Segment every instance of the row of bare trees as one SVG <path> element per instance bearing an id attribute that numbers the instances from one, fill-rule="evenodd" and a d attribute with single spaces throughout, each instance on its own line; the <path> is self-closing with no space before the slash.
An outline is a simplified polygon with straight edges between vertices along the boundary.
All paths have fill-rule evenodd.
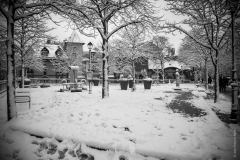
<path id="1" fill-rule="evenodd" d="M 207 56 L 210 59 L 214 68 L 214 79 L 216 84 L 214 88 L 215 94 L 214 102 L 219 101 L 219 60 L 221 56 L 221 52 L 226 52 L 227 48 L 227 44 L 230 40 L 231 34 L 231 27 L 232 23 L 229 8 L 227 7 L 226 0 L 205 0 L 201 1 L 195 0 L 181 0 L 183 1 L 175 0 L 165 0 L 168 5 L 167 10 L 169 10 L 176 14 L 185 16 L 185 19 L 184 19 L 178 23 L 168 22 L 163 28 L 167 29 L 170 32 L 179 31 L 187 35 L 191 40 L 183 43 L 183 47 L 192 43 L 193 45 L 188 53 L 193 51 L 199 54 L 203 55 L 202 58 L 207 63 Z M 235 4 L 236 9 L 235 16 L 239 19 L 239 12 L 240 6 L 238 1 L 236 1 Z M 190 30 L 184 29 L 185 24 L 190 28 Z M 228 50 L 228 57 L 229 55 L 230 52 Z"/>
<path id="2" fill-rule="evenodd" d="M 150 59 L 152 61 L 154 66 L 153 71 L 159 75 L 160 71 L 164 75 L 164 68 L 164 64 L 166 61 L 172 59 L 167 54 L 172 51 L 172 46 L 169 41 L 167 37 L 161 35 L 157 35 L 154 31 L 150 32 L 141 26 L 129 26 L 120 31 L 117 37 L 111 41 L 110 51 L 112 55 L 111 68 L 114 68 L 115 72 L 124 73 L 128 73 L 133 79 L 133 84 L 132 91 L 136 91 L 135 81 L 136 77 L 136 64 L 148 65 Z M 164 82 L 164 76 L 163 77 Z"/>
<path id="3" fill-rule="evenodd" d="M 114 40 L 114 46 L 111 46 L 111 50 L 114 55 L 115 60 L 113 64 L 115 64 L 117 70 L 121 72 L 128 70 L 129 74 L 132 76 L 133 80 L 133 84 L 132 91 L 136 91 L 135 78 L 136 80 L 135 74 L 136 76 L 135 65 L 136 63 L 140 63 L 143 64 L 146 60 L 148 56 L 147 55 L 145 51 L 144 45 L 146 44 L 146 39 L 147 41 L 146 34 L 144 28 L 136 26 L 129 26 L 122 30 L 123 31 L 119 34 L 119 38 Z"/>
<path id="4" fill-rule="evenodd" d="M 32 57 L 32 49 L 38 44 L 41 39 L 46 38 L 43 32 L 51 31 L 41 22 L 42 18 L 40 17 L 49 17 L 49 7 L 55 5 L 55 1 L 51 1 L 37 0 L 32 1 L 22 0 L 6 0 L 0 1 L 1 29 L 1 33 L 6 45 L 6 51 L 3 51 L 6 53 L 7 69 L 7 108 L 8 120 L 9 120 L 17 116 L 15 100 L 15 89 L 16 75 L 15 77 L 16 58 L 18 57 L 20 63 L 23 69 L 27 64 L 31 68 L 30 61 L 33 61 L 40 64 L 38 69 L 42 69 L 41 63 L 41 59 L 37 57 Z"/>

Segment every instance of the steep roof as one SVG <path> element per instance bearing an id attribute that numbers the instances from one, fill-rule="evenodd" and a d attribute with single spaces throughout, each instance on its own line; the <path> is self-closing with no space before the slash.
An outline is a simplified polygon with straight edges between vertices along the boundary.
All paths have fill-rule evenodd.
<path id="1" fill-rule="evenodd" d="M 69 36 L 68 42 L 80 43 L 84 43 L 80 38 L 80 37 L 76 31 L 77 30 L 73 30 L 73 33 L 72 31 L 70 38 Z"/>
<path id="2" fill-rule="evenodd" d="M 189 66 L 187 66 L 180 62 L 175 60 L 170 60 L 172 61 L 165 61 L 164 64 L 164 68 L 174 67 L 179 69 L 183 68 L 181 69 L 190 69 Z M 149 59 L 148 62 L 148 69 L 162 69 L 161 64 L 160 66 L 160 61 L 157 63 L 156 64 L 153 60 Z"/>
<path id="3" fill-rule="evenodd" d="M 46 48 L 49 52 L 47 56 L 47 57 L 44 58 L 56 58 L 56 56 L 55 52 L 59 49 L 63 50 L 61 46 L 60 45 L 50 44 L 44 44 L 44 45 L 41 50 L 44 48 Z"/>

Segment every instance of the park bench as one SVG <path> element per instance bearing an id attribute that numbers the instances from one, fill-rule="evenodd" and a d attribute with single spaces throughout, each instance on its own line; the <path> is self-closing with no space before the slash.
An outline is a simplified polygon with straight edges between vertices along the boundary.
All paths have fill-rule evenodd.
<path id="1" fill-rule="evenodd" d="M 197 87 L 201 87 L 201 84 L 196 84 Z"/>
<path id="2" fill-rule="evenodd" d="M 206 84 L 196 84 L 197 88 L 205 86 L 203 87 L 206 87 Z"/>
<path id="3" fill-rule="evenodd" d="M 209 90 L 205 90 L 206 96 L 207 94 L 207 99 L 210 99 L 211 94 L 212 94 Z"/>
<path id="4" fill-rule="evenodd" d="M 184 79 L 183 78 L 182 83 L 190 83 L 190 80 Z"/>
<path id="5" fill-rule="evenodd" d="M 31 104 L 30 89 L 28 88 L 17 88 L 15 91 L 15 103 L 29 103 L 29 108 L 30 110 Z"/>

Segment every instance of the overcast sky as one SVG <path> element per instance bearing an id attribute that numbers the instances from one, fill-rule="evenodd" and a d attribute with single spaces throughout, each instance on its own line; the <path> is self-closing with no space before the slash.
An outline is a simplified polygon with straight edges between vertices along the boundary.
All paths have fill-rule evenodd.
<path id="1" fill-rule="evenodd" d="M 52 26 L 56 28 L 52 31 L 51 32 L 52 35 L 57 36 L 60 41 L 62 41 L 70 36 L 72 32 L 72 29 L 66 27 L 66 22 L 61 23 L 60 27 L 55 25 L 51 22 L 49 22 L 49 26 Z M 180 34 L 179 32 L 175 32 L 173 36 L 173 34 L 168 34 L 165 36 L 169 37 L 170 43 L 172 44 L 176 51 L 176 53 L 178 49 L 181 42 L 181 40 L 184 36 L 184 34 Z M 164 15 L 163 19 L 167 19 L 169 21 L 178 21 L 184 18 L 181 16 L 177 16 L 172 13 L 168 11 L 163 11 L 165 10 L 161 9 L 159 11 L 159 16 L 160 16 Z M 86 44 L 91 41 L 95 45 L 100 44 L 101 40 L 100 38 L 96 38 L 88 37 L 79 34 L 81 39 Z M 155 3 L 162 8 L 166 7 L 166 3 L 164 0 L 160 0 Z M 87 46 L 85 44 L 84 46 L 84 50 L 87 50 Z M 55 17 L 55 19 L 58 19 L 58 17 Z"/>

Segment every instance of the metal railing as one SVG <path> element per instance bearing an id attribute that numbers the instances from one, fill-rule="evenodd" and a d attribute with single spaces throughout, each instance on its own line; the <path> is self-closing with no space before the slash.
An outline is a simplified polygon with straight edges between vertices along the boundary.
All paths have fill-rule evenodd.
<path id="1" fill-rule="evenodd" d="M 31 82 L 31 85 L 36 84 L 40 85 L 47 84 L 51 85 L 52 86 L 56 85 L 60 85 L 62 84 L 62 80 L 66 78 L 30 78 Z M 70 79 L 66 79 L 67 81 L 68 84 L 70 81 Z"/>
<path id="2" fill-rule="evenodd" d="M 7 89 L 7 80 L 1 80 L 0 83 L 0 94 L 6 91 Z"/>
<path id="3" fill-rule="evenodd" d="M 34 84 L 40 85 L 47 84 L 51 86 L 62 85 L 62 81 L 63 79 L 67 80 L 67 83 L 70 83 L 70 79 L 62 78 L 30 78 L 32 86 Z M 107 80 L 111 83 L 119 83 L 119 79 L 109 79 Z M 165 79 L 165 83 L 169 83 L 169 80 L 171 84 L 172 83 L 176 80 L 174 79 Z M 143 84 L 143 79 L 136 79 L 136 84 Z M 159 80 L 153 79 L 153 84 L 156 83 L 157 80 L 159 84 L 162 84 L 162 80 Z M 182 82 L 185 83 L 192 83 L 189 81 L 185 81 L 187 82 Z M 102 79 L 98 79 L 100 80 L 100 83 L 102 83 Z M 78 81 L 79 83 L 81 79 L 78 79 Z"/>

